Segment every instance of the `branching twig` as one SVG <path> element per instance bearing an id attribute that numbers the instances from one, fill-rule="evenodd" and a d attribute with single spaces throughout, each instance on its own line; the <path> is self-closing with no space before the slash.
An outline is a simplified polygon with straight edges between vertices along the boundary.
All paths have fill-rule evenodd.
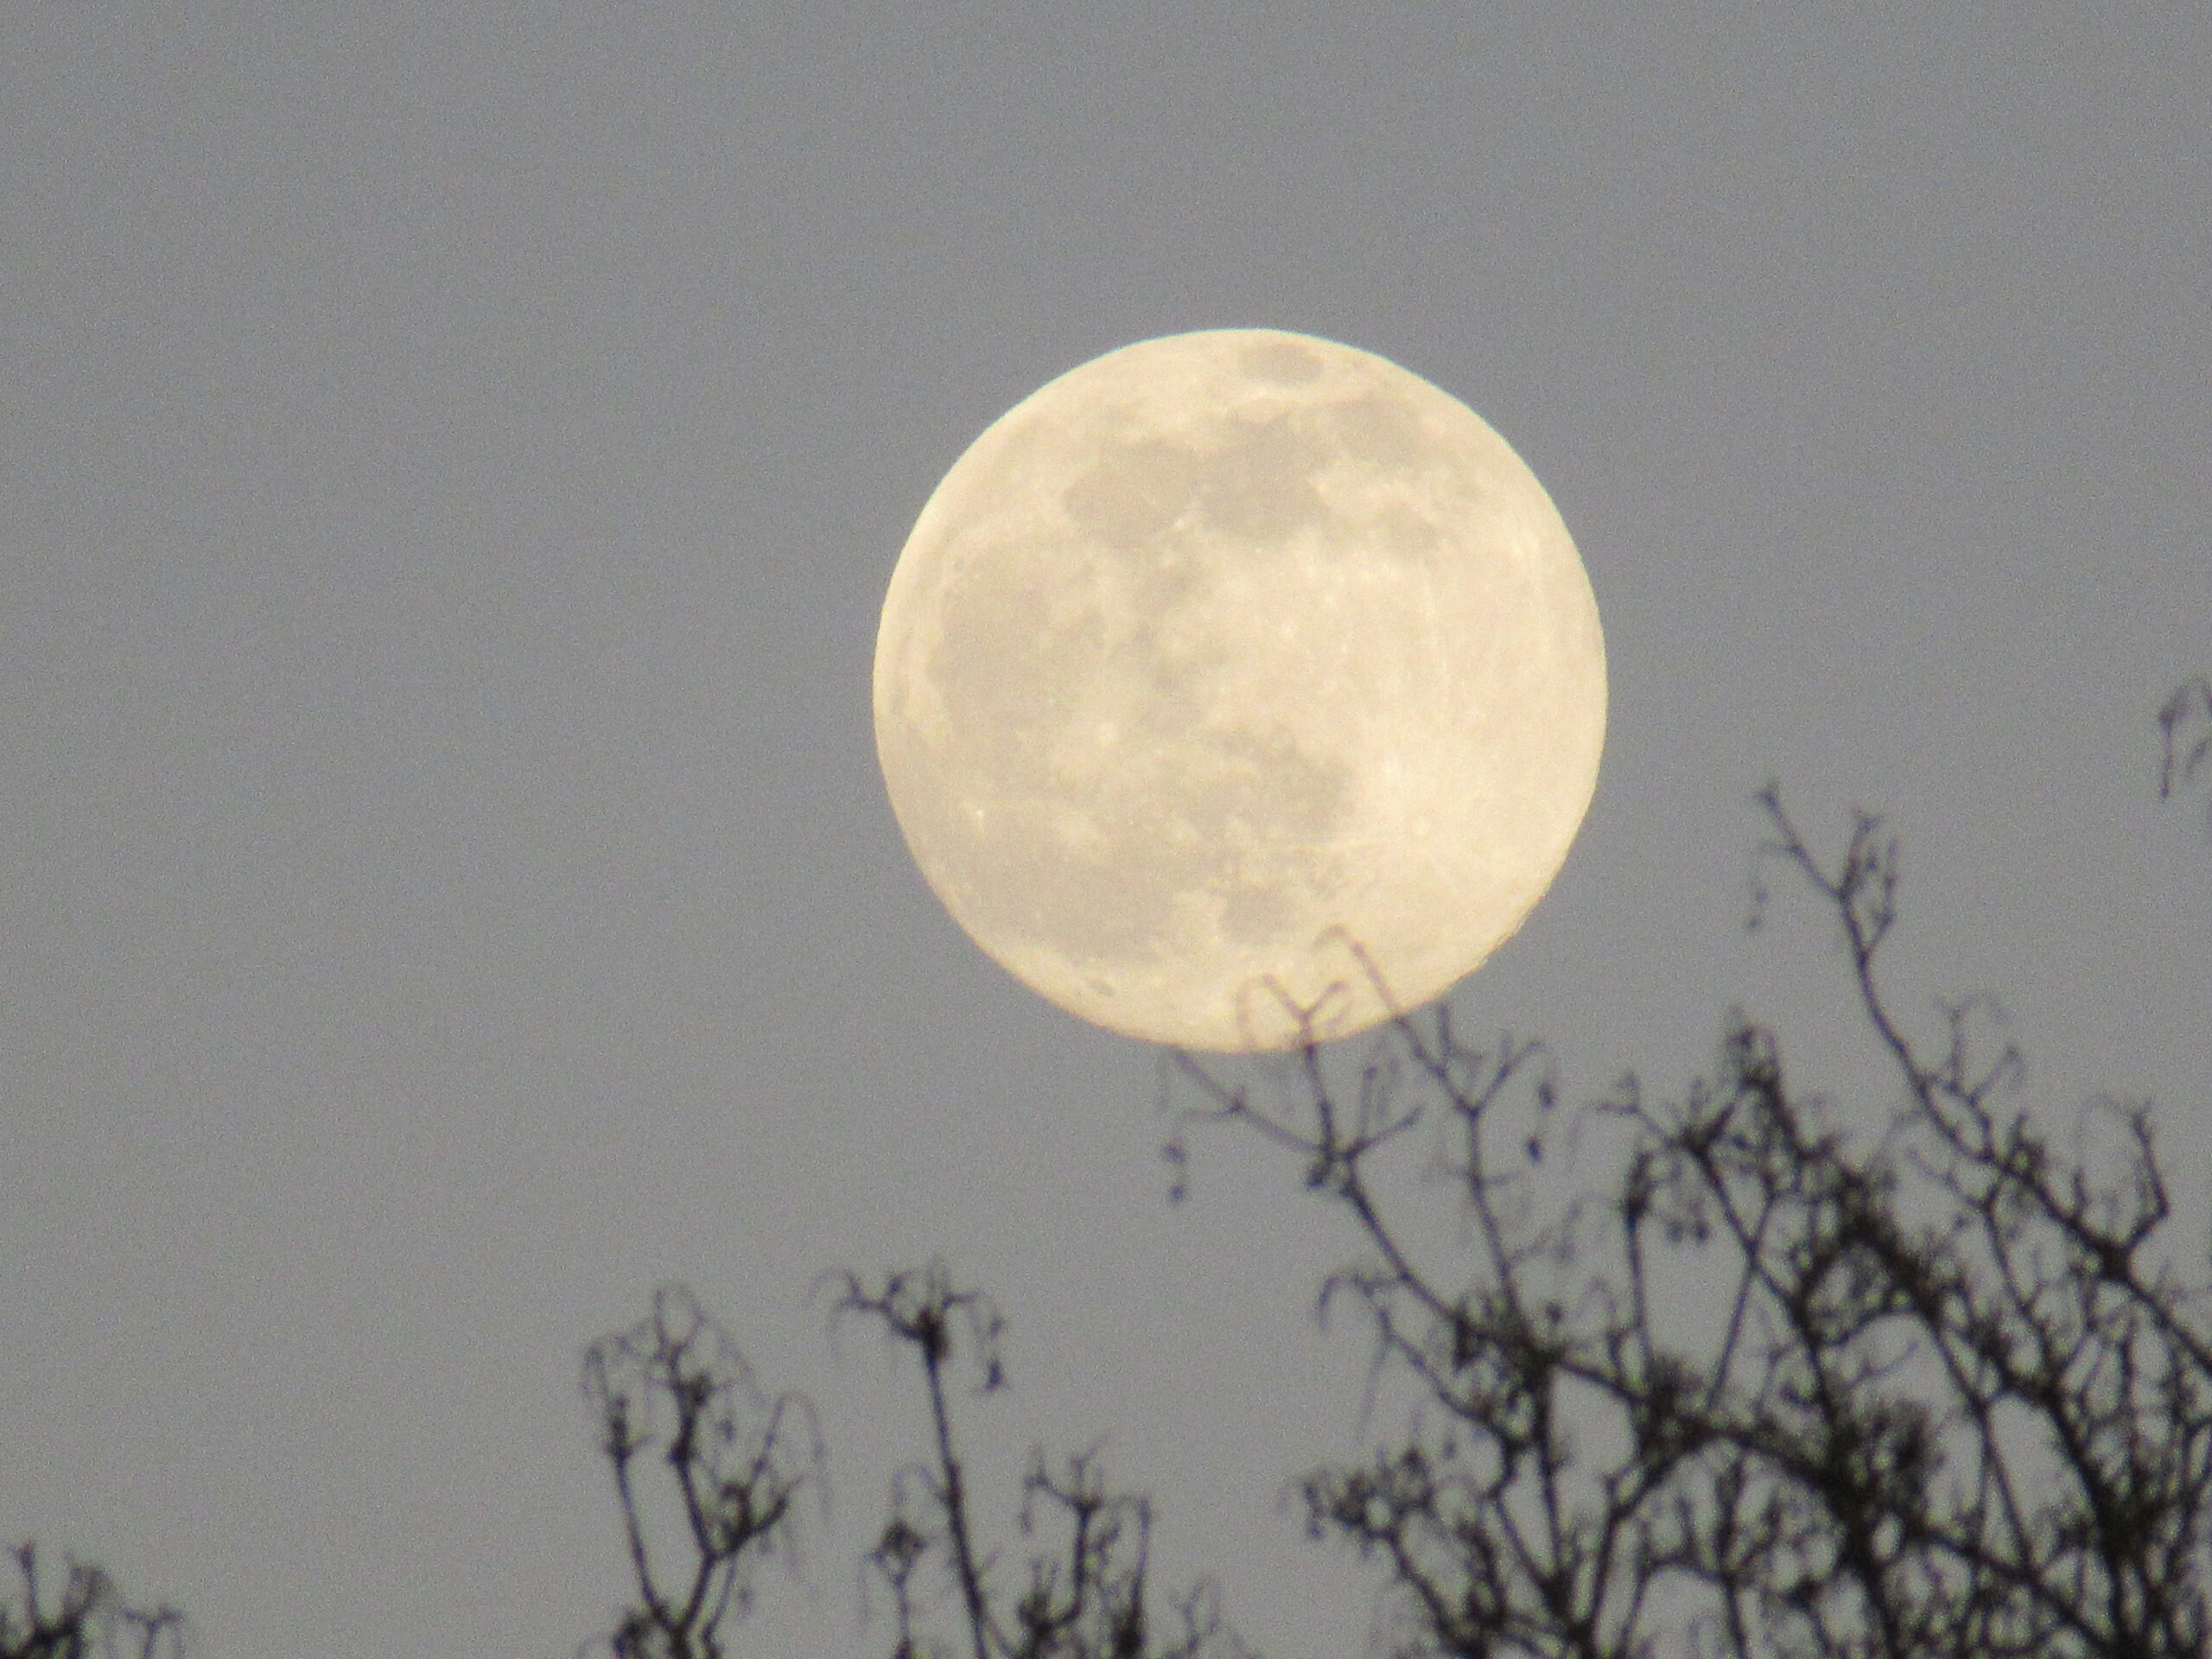
<path id="1" fill-rule="evenodd" d="M 134 1655 L 138 1659 L 182 1659 L 186 1623 L 181 1611 L 165 1605 L 149 1611 L 130 1605 L 102 1568 L 70 1560 L 57 1603 L 48 1608 L 41 1587 L 36 1546 L 27 1541 L 12 1551 L 22 1586 L 20 1609 L 0 1597 L 0 1659 L 118 1659 L 120 1655 Z"/>
<path id="2" fill-rule="evenodd" d="M 1148 1589 L 1150 1510 L 1146 1500 L 1105 1489 L 1094 1446 L 1053 1474 L 1037 1456 L 1025 1480 L 1019 1522 L 1023 1535 L 1057 1529 L 1065 1540 L 1061 1549 L 1031 1555 L 1027 1586 L 1017 1594 L 1001 1588 L 994 1571 L 998 1558 L 976 1542 L 970 1495 L 951 1423 L 948 1376 L 957 1358 L 973 1368 L 984 1395 L 1006 1386 L 999 1345 L 1002 1323 L 995 1305 L 981 1293 L 957 1288 L 941 1263 L 918 1272 L 893 1272 L 874 1290 L 849 1273 L 839 1275 L 832 1319 L 859 1313 L 880 1322 L 894 1340 L 914 1350 L 924 1365 L 937 1453 L 930 1464 L 904 1469 L 893 1481 L 892 1516 L 868 1562 L 891 1592 L 897 1624 L 896 1659 L 919 1659 L 919 1569 L 932 1554 L 948 1555 L 974 1659 L 1249 1659 L 1249 1652 L 1223 1621 L 1211 1585 L 1169 1600 L 1181 1628 L 1164 1639 L 1153 1632 Z"/>
<path id="3" fill-rule="evenodd" d="M 779 1554 L 796 1561 L 796 1501 L 806 1485 L 822 1484 L 824 1453 L 811 1407 L 803 1395 L 766 1396 L 742 1355 L 683 1287 L 666 1287 L 654 1294 L 651 1316 L 628 1331 L 594 1342 L 586 1353 L 582 1383 L 615 1484 L 638 1598 L 602 1643 L 615 1659 L 721 1659 L 723 1622 L 751 1605 L 753 1567 L 759 1558 Z M 658 1451 L 679 1512 L 681 1568 L 669 1567 L 667 1541 L 654 1548 L 636 1473 L 639 1455 Z"/>
<path id="4" fill-rule="evenodd" d="M 1463 1046 L 1443 1013 L 1395 1023 L 1349 1086 L 1311 1045 L 1265 1103 L 1185 1056 L 1179 1067 L 1199 1096 L 1185 1120 L 1240 1122 L 1300 1160 L 1307 1185 L 1348 1215 L 1369 1253 L 1324 1287 L 1361 1305 L 1375 1332 L 1376 1368 L 1414 1382 L 1440 1419 L 1362 1465 L 1315 1470 L 1301 1484 L 1312 1529 L 1382 1559 L 1406 1617 L 1401 1655 L 1525 1654 L 1620 1659 L 1679 1644 L 1727 1654 L 2202 1656 L 2212 1639 L 2212 1326 L 2202 1287 L 2184 1287 L 2152 1255 L 2171 1207 L 2145 1105 L 2101 1105 L 2123 1128 L 2124 1172 L 2104 1184 L 2062 1153 L 2012 1102 L 2023 1075 L 2016 1048 L 1982 1043 L 1986 1001 L 1945 1006 L 1936 1047 L 1923 1049 L 1882 992 L 1876 962 L 1897 919 L 1897 845 L 1863 814 L 1833 862 L 1815 855 L 1770 790 L 1760 797 L 1773 834 L 1760 855 L 1796 872 L 1838 916 L 1860 1010 L 1905 1084 L 1904 1109 L 1854 1137 L 1787 1081 L 1773 1033 L 1738 1015 L 1713 1074 L 1670 1107 L 1647 1106 L 1633 1081 L 1591 1112 L 1630 1133 L 1611 1186 L 1562 1205 L 1539 1204 L 1522 1103 L 1548 1109 L 1554 1084 L 1533 1046 Z M 1378 1154 L 1426 1113 L 1451 1128 L 1454 1179 L 1473 1221 L 1471 1260 L 1420 1262 L 1384 1199 Z M 2176 763 L 2183 778 L 2212 750 L 2209 736 Z"/>

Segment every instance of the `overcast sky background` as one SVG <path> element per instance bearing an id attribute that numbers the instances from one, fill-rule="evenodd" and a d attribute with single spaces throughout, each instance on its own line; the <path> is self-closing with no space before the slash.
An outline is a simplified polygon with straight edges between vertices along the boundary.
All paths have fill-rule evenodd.
<path id="1" fill-rule="evenodd" d="M 2101 1088 L 2156 1096 L 2181 1183 L 2202 1198 L 2212 1167 L 2212 846 L 2202 806 L 2156 801 L 2158 705 L 2212 658 L 2212 14 L 2196 5 L 837 4 L 128 3 L 0 13 L 0 1529 L 106 1562 L 134 1594 L 185 1605 L 213 1659 L 372 1653 L 564 1655 L 608 1620 L 626 1584 L 613 1502 L 576 1388 L 582 1344 L 639 1317 L 656 1282 L 688 1280 L 774 1384 L 812 1393 L 830 1441 L 834 1503 L 798 1582 L 771 1573 L 745 1651 L 841 1659 L 887 1649 L 886 1623 L 860 1625 L 853 1563 L 882 1522 L 888 1470 L 925 1446 L 919 1383 L 861 1329 L 828 1344 L 814 1274 L 945 1258 L 1007 1315 L 1012 1392 L 961 1408 L 988 1522 L 1004 1535 L 1027 1447 L 1105 1445 L 1110 1475 L 1156 1497 L 1160 1573 L 1218 1575 L 1231 1618 L 1274 1659 L 1357 1653 L 1373 1576 L 1306 1541 L 1277 1494 L 1300 1468 L 1357 1452 L 1363 1334 L 1313 1327 L 1313 1290 L 1351 1243 L 1284 1163 L 1235 1134 L 1198 1136 L 1191 1200 L 1168 1207 L 1156 1053 L 1059 1014 L 970 947 L 921 882 L 883 798 L 869 725 L 869 670 L 880 595 L 913 515 L 970 439 L 1039 384 L 1130 340 L 1225 324 L 1308 330 L 1382 353 L 1467 400 L 1546 482 L 1586 558 L 1611 650 L 1610 742 L 1590 819 L 1552 895 L 1456 1001 L 1465 1027 L 1549 1038 L 1576 1100 L 1633 1067 L 1665 1093 L 1707 1062 L 1732 1002 L 1779 1019 L 1795 1068 L 1870 1121 L 1891 1097 L 1853 1023 L 1827 921 L 1784 885 L 1769 929 L 1745 932 L 1752 791 L 1769 777 L 1831 842 L 1854 803 L 1887 810 L 1906 849 L 1898 996 L 1999 992 L 2050 1109 Z"/>

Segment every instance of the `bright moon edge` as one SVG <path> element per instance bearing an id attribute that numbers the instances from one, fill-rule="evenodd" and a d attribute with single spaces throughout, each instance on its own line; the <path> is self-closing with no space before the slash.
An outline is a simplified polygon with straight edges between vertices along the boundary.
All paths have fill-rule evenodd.
<path id="1" fill-rule="evenodd" d="M 1586 573 L 1550 497 L 1503 439 L 1462 402 L 1382 358 L 1317 337 L 1258 328 L 1168 335 L 1115 350 L 1052 381 L 988 427 L 938 484 L 902 551 L 884 603 L 874 677 L 878 753 L 896 817 L 925 878 L 975 943 L 1029 987 L 1084 1020 L 1152 1042 L 1230 1052 L 1353 1035 L 1446 992 L 1516 930 L 1562 864 L 1593 794 L 1607 713 L 1603 635 Z"/>

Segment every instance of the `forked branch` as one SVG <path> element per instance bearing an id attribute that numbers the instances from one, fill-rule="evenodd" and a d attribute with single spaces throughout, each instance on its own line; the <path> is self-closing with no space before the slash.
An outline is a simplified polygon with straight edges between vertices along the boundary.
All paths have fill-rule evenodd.
<path id="1" fill-rule="evenodd" d="M 1863 814 L 1833 860 L 1815 853 L 1770 790 L 1764 857 L 1799 876 L 1836 916 L 1851 967 L 1853 998 L 1904 1084 L 1903 1103 L 1850 1125 L 1788 1078 L 1773 1033 L 1738 1015 L 1712 1072 L 1671 1104 L 1648 1104 L 1632 1077 L 1568 1128 L 1620 1126 L 1618 1168 L 1594 1189 L 1565 1195 L 1536 1175 L 1555 1128 L 1550 1069 L 1532 1045 L 1463 1046 L 1445 1013 L 1396 1021 L 1352 1075 L 1317 1045 L 1259 1090 L 1181 1057 L 1199 1099 L 1185 1120 L 1240 1122 L 1301 1161 L 1307 1185 L 1350 1217 L 1365 1254 L 1329 1280 L 1323 1301 L 1351 1296 L 1374 1330 L 1376 1375 L 1408 1381 L 1428 1406 L 1409 1436 L 1359 1465 L 1314 1470 L 1301 1484 L 1311 1528 L 1384 1562 L 1402 1656 L 1521 1654 L 1620 1659 L 1660 1650 L 1905 1656 L 2202 1656 L 2212 1642 L 2212 1323 L 2204 1285 L 2183 1282 L 2158 1252 L 2171 1209 L 2147 1104 L 2096 1103 L 2092 1120 L 2118 1127 L 2117 1176 L 2068 1156 L 2020 1105 L 2018 1051 L 1985 1039 L 1996 1011 L 1984 998 L 1942 1006 L 1937 1044 L 1924 1049 L 1885 996 L 1876 966 L 1899 915 L 1897 843 Z M 1470 1228 L 1459 1256 L 1417 1260 L 1382 1154 L 1402 1128 L 1433 1122 Z"/>

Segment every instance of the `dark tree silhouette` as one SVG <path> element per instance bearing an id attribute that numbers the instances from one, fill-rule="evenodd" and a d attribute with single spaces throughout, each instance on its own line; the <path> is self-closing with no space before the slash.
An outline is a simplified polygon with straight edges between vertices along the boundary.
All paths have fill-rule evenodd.
<path id="1" fill-rule="evenodd" d="M 1815 852 L 1770 789 L 1758 868 L 1801 880 L 1839 923 L 1853 1000 L 1895 1088 L 1893 1103 L 1848 1121 L 1786 1075 L 1775 1033 L 1739 1012 L 1726 1025 L 1715 1069 L 1674 1101 L 1649 1101 L 1632 1074 L 1605 1100 L 1562 1114 L 1554 1064 L 1539 1043 L 1465 1044 L 1446 1007 L 1395 1020 L 1370 1044 L 1304 1046 L 1247 1083 L 1185 1053 L 1171 1059 L 1193 1098 L 1166 1153 L 1183 1197 L 1193 1128 L 1232 1123 L 1295 1155 L 1306 1186 L 1349 1218 L 1365 1253 L 1325 1282 L 1319 1312 L 1354 1307 L 1375 1339 L 1365 1423 L 1386 1381 L 1414 1402 L 1407 1429 L 1361 1461 L 1313 1468 L 1295 1484 L 1313 1537 L 1350 1545 L 1383 1571 L 1376 1645 L 1400 1659 L 1637 1659 L 1664 1655 L 2171 1659 L 2212 1656 L 2212 1285 L 2174 1266 L 2171 1200 L 2147 1102 L 2095 1100 L 2063 1146 L 2021 1103 L 2022 1065 L 1987 998 L 1938 1003 L 1933 1037 L 1916 1033 L 1885 990 L 1877 964 L 1897 919 L 1897 844 L 1863 813 L 1833 860 Z M 1147 1502 L 1106 1490 L 1093 1452 L 1027 1473 L 1018 1518 L 1023 1536 L 1058 1529 L 1017 1579 L 981 1541 L 953 1423 L 956 1377 L 986 1396 L 1005 1385 L 999 1312 L 936 1265 L 870 1284 L 837 1274 L 833 1318 L 872 1321 L 919 1359 L 934 1445 L 893 1479 L 891 1516 L 862 1571 L 890 1592 L 896 1659 L 1224 1659 L 1248 1655 L 1201 1583 L 1162 1636 L 1149 1605 Z M 665 1291 L 645 1326 L 595 1345 L 587 1370 L 642 1593 L 610 1644 L 618 1656 L 712 1659 L 753 1558 L 783 1548 L 807 1466 L 788 1459 L 791 1400 L 770 1402 L 688 1295 Z M 630 1476 L 654 1391 L 677 1403 L 662 1451 L 695 1557 L 681 1593 L 657 1586 Z M 2212 683 L 2191 683 L 2164 710 L 2166 794 L 2212 766 Z M 1436 1140 L 1461 1225 L 1448 1243 L 1384 1172 L 1421 1129 Z M 1578 1189 L 1575 1160 L 1611 1172 Z"/>
<path id="2" fill-rule="evenodd" d="M 941 1264 L 917 1272 L 892 1272 L 872 1291 L 849 1273 L 823 1281 L 838 1287 L 831 1321 L 857 1315 L 875 1322 L 919 1357 L 934 1428 L 931 1454 L 893 1478 L 891 1517 L 863 1567 L 889 1591 L 895 1619 L 893 1659 L 921 1659 L 952 1649 L 927 1643 L 922 1628 L 936 1608 L 932 1579 L 957 1591 L 957 1649 L 978 1659 L 1249 1659 L 1224 1623 L 1211 1585 L 1167 1600 L 1178 1628 L 1165 1639 L 1154 1637 L 1148 1580 L 1149 1508 L 1145 1500 L 1107 1491 L 1093 1449 L 1049 1473 L 1039 1453 L 1025 1481 L 1017 1522 L 1024 1537 L 1058 1529 L 1062 1545 L 1032 1555 L 1018 1590 L 1001 1582 L 997 1553 L 982 1547 L 951 1418 L 954 1375 L 970 1370 L 981 1395 L 1005 1387 L 1001 1316 L 985 1294 L 956 1287 Z M 650 1319 L 587 1350 L 584 1386 L 614 1478 L 638 1597 L 609 1635 L 589 1643 L 620 1659 L 722 1659 L 724 1626 L 749 1606 L 753 1570 L 764 1557 L 791 1554 L 797 1498 L 822 1476 L 822 1446 L 810 1408 L 795 1394 L 768 1399 L 732 1341 L 681 1287 L 657 1292 Z M 665 1471 L 664 1510 L 675 1512 L 656 1550 L 636 1467 L 649 1451 Z"/>
<path id="3" fill-rule="evenodd" d="M 1317 1467 L 1298 1482 L 1310 1533 L 1382 1560 L 1398 1659 L 1641 1659 L 1650 1655 L 2200 1659 L 2212 1655 L 2212 1284 L 2179 1274 L 2161 1237 L 2173 1216 L 2148 1102 L 2094 1101 L 2069 1153 L 2015 1103 L 2022 1066 L 1987 998 L 1944 1004 L 1934 1046 L 1913 1036 L 1878 982 L 1877 959 L 1897 920 L 1897 843 L 1863 813 L 1833 863 L 1815 854 L 1770 788 L 1763 856 L 1801 877 L 1839 919 L 1855 1000 L 1903 1090 L 1885 1122 L 1855 1133 L 1785 1077 L 1775 1033 L 1738 1013 L 1726 1031 L 1716 1070 L 1673 1103 L 1649 1104 L 1632 1074 L 1565 1132 L 1614 1129 L 1621 1170 L 1609 1187 L 1578 1193 L 1543 1179 L 1545 1148 L 1560 1138 L 1554 1069 L 1540 1043 L 1462 1044 L 1446 1007 L 1394 1020 L 1357 1062 L 1308 1043 L 1258 1091 L 1181 1052 L 1173 1058 L 1199 1100 L 1183 1122 L 1239 1123 L 1300 1159 L 1306 1186 L 1348 1214 L 1370 1253 L 1325 1282 L 1319 1311 L 1353 1302 L 1375 1335 L 1369 1402 L 1386 1375 L 1411 1382 L 1427 1413 L 1363 1464 Z M 937 1263 L 867 1285 L 841 1274 L 831 1319 L 868 1319 L 919 1358 L 934 1432 L 931 1452 L 893 1478 L 890 1518 L 863 1567 L 891 1592 L 895 1659 L 930 1659 L 931 1573 L 951 1590 L 957 1649 L 973 1659 L 1251 1659 L 1207 1581 L 1166 1601 L 1176 1628 L 1160 1636 L 1149 1585 L 1149 1502 L 1105 1488 L 1095 1446 L 1052 1471 L 1034 1453 L 1016 1517 L 1023 1537 L 1058 1529 L 1014 1589 L 981 1543 L 954 1430 L 950 1382 L 964 1366 L 984 1396 L 1005 1387 L 1001 1315 Z M 587 1349 L 582 1383 L 613 1478 L 637 1597 L 595 1646 L 618 1659 L 724 1659 L 723 1626 L 749 1607 L 760 1561 L 796 1556 L 798 1500 L 824 1481 L 822 1436 L 804 1395 L 765 1394 L 738 1348 L 683 1287 L 665 1287 L 642 1322 Z M 69 1561 L 52 1603 L 31 1542 L 15 1548 L 21 1601 L 0 1595 L 0 1659 L 181 1659 L 183 1615 L 130 1605 L 100 1567 Z M 1430 1262 L 1376 1179 L 1383 1152 L 1426 1121 L 1441 1130 L 1471 1258 Z M 2161 707 L 2163 799 L 2212 773 L 2212 679 L 2193 678 Z M 1190 1154 L 1181 1132 L 1165 1149 L 1183 1198 Z M 666 1473 L 657 1504 L 638 1474 L 646 1456 Z"/>
<path id="4" fill-rule="evenodd" d="M 1064 1536 L 1060 1548 L 1031 1554 L 1021 1589 L 1010 1592 L 994 1578 L 996 1554 L 981 1550 L 951 1419 L 948 1383 L 963 1359 L 981 1395 L 1006 1387 L 1000 1313 L 982 1293 L 957 1288 L 941 1263 L 921 1272 L 893 1272 L 872 1292 L 849 1274 L 842 1274 L 832 1319 L 858 1315 L 874 1321 L 920 1359 L 931 1408 L 934 1444 L 930 1459 L 907 1466 L 894 1478 L 891 1518 L 868 1563 L 890 1591 L 897 1624 L 893 1659 L 917 1659 L 944 1649 L 924 1647 L 918 1631 L 922 1573 L 934 1558 L 957 1592 L 959 1649 L 976 1659 L 1249 1659 L 1249 1651 L 1221 1619 L 1216 1592 L 1204 1581 L 1185 1595 L 1165 1597 L 1176 1616 L 1173 1632 L 1156 1637 L 1148 1586 L 1149 1503 L 1142 1497 L 1109 1492 L 1097 1469 L 1097 1447 L 1069 1459 L 1056 1475 L 1037 1452 L 1024 1483 L 1018 1526 L 1026 1537 L 1049 1522 Z"/>
<path id="5" fill-rule="evenodd" d="M 614 1481 L 638 1598 L 601 1643 L 617 1659 L 721 1659 L 723 1623 L 751 1605 L 754 1567 L 767 1555 L 795 1556 L 798 1499 L 822 1475 L 823 1449 L 810 1407 L 799 1395 L 765 1395 L 743 1356 L 684 1288 L 671 1286 L 654 1294 L 650 1316 L 629 1330 L 597 1340 L 586 1351 L 582 1383 Z M 650 1453 L 666 1469 L 659 1544 L 653 1542 L 652 1497 L 640 1488 L 637 1465 Z M 682 1559 L 680 1569 L 667 1566 L 671 1553 Z"/>
<path id="6" fill-rule="evenodd" d="M 1299 1486 L 1313 1535 L 1345 1541 L 1385 1567 L 1389 1651 L 1410 1656 L 2022 1656 L 2160 1659 L 2212 1651 L 2212 1325 L 2202 1282 L 2183 1282 L 2161 1249 L 2171 1208 L 2147 1103 L 2097 1103 L 2079 1154 L 2067 1154 L 2018 1106 L 2018 1054 L 1990 1041 L 1986 1001 L 1945 1006 L 1933 1049 L 1910 1036 L 1877 981 L 1877 957 L 1896 919 L 1897 845 L 1864 815 L 1832 865 L 1814 854 L 1770 791 L 1762 798 L 1775 834 L 1763 852 L 1804 879 L 1840 918 L 1858 1003 L 1901 1086 L 1902 1105 L 1856 1134 L 1786 1078 L 1773 1033 L 1739 1014 L 1726 1033 L 1717 1071 L 1672 1105 L 1649 1105 L 1635 1083 L 1566 1122 L 1586 1140 L 1611 1132 L 1620 1173 L 1601 1191 L 1565 1196 L 1541 1158 L 1562 1133 L 1547 1056 L 1538 1045 L 1463 1046 L 1445 1012 L 1397 1021 L 1351 1077 L 1309 1047 L 1264 1088 L 1236 1084 L 1186 1055 L 1179 1068 L 1198 1096 L 1185 1121 L 1228 1120 L 1298 1155 L 1306 1185 L 1351 1217 L 1369 1254 L 1327 1281 L 1321 1309 L 1351 1301 L 1373 1326 L 1376 1377 L 1410 1382 L 1425 1404 L 1407 1437 L 1358 1465 L 1315 1469 Z M 1440 1129 L 1472 1256 L 1423 1250 L 1377 1179 L 1383 1151 L 1426 1122 Z"/>
<path id="7" fill-rule="evenodd" d="M 117 1659 L 117 1656 L 135 1655 L 140 1659 L 178 1659 L 183 1651 L 183 1615 L 166 1605 L 149 1611 L 130 1605 L 101 1567 L 67 1561 L 58 1600 L 48 1606 L 41 1583 L 35 1545 L 27 1541 L 12 1551 L 22 1584 L 20 1607 L 9 1598 L 0 1598 L 0 1659 Z"/>

